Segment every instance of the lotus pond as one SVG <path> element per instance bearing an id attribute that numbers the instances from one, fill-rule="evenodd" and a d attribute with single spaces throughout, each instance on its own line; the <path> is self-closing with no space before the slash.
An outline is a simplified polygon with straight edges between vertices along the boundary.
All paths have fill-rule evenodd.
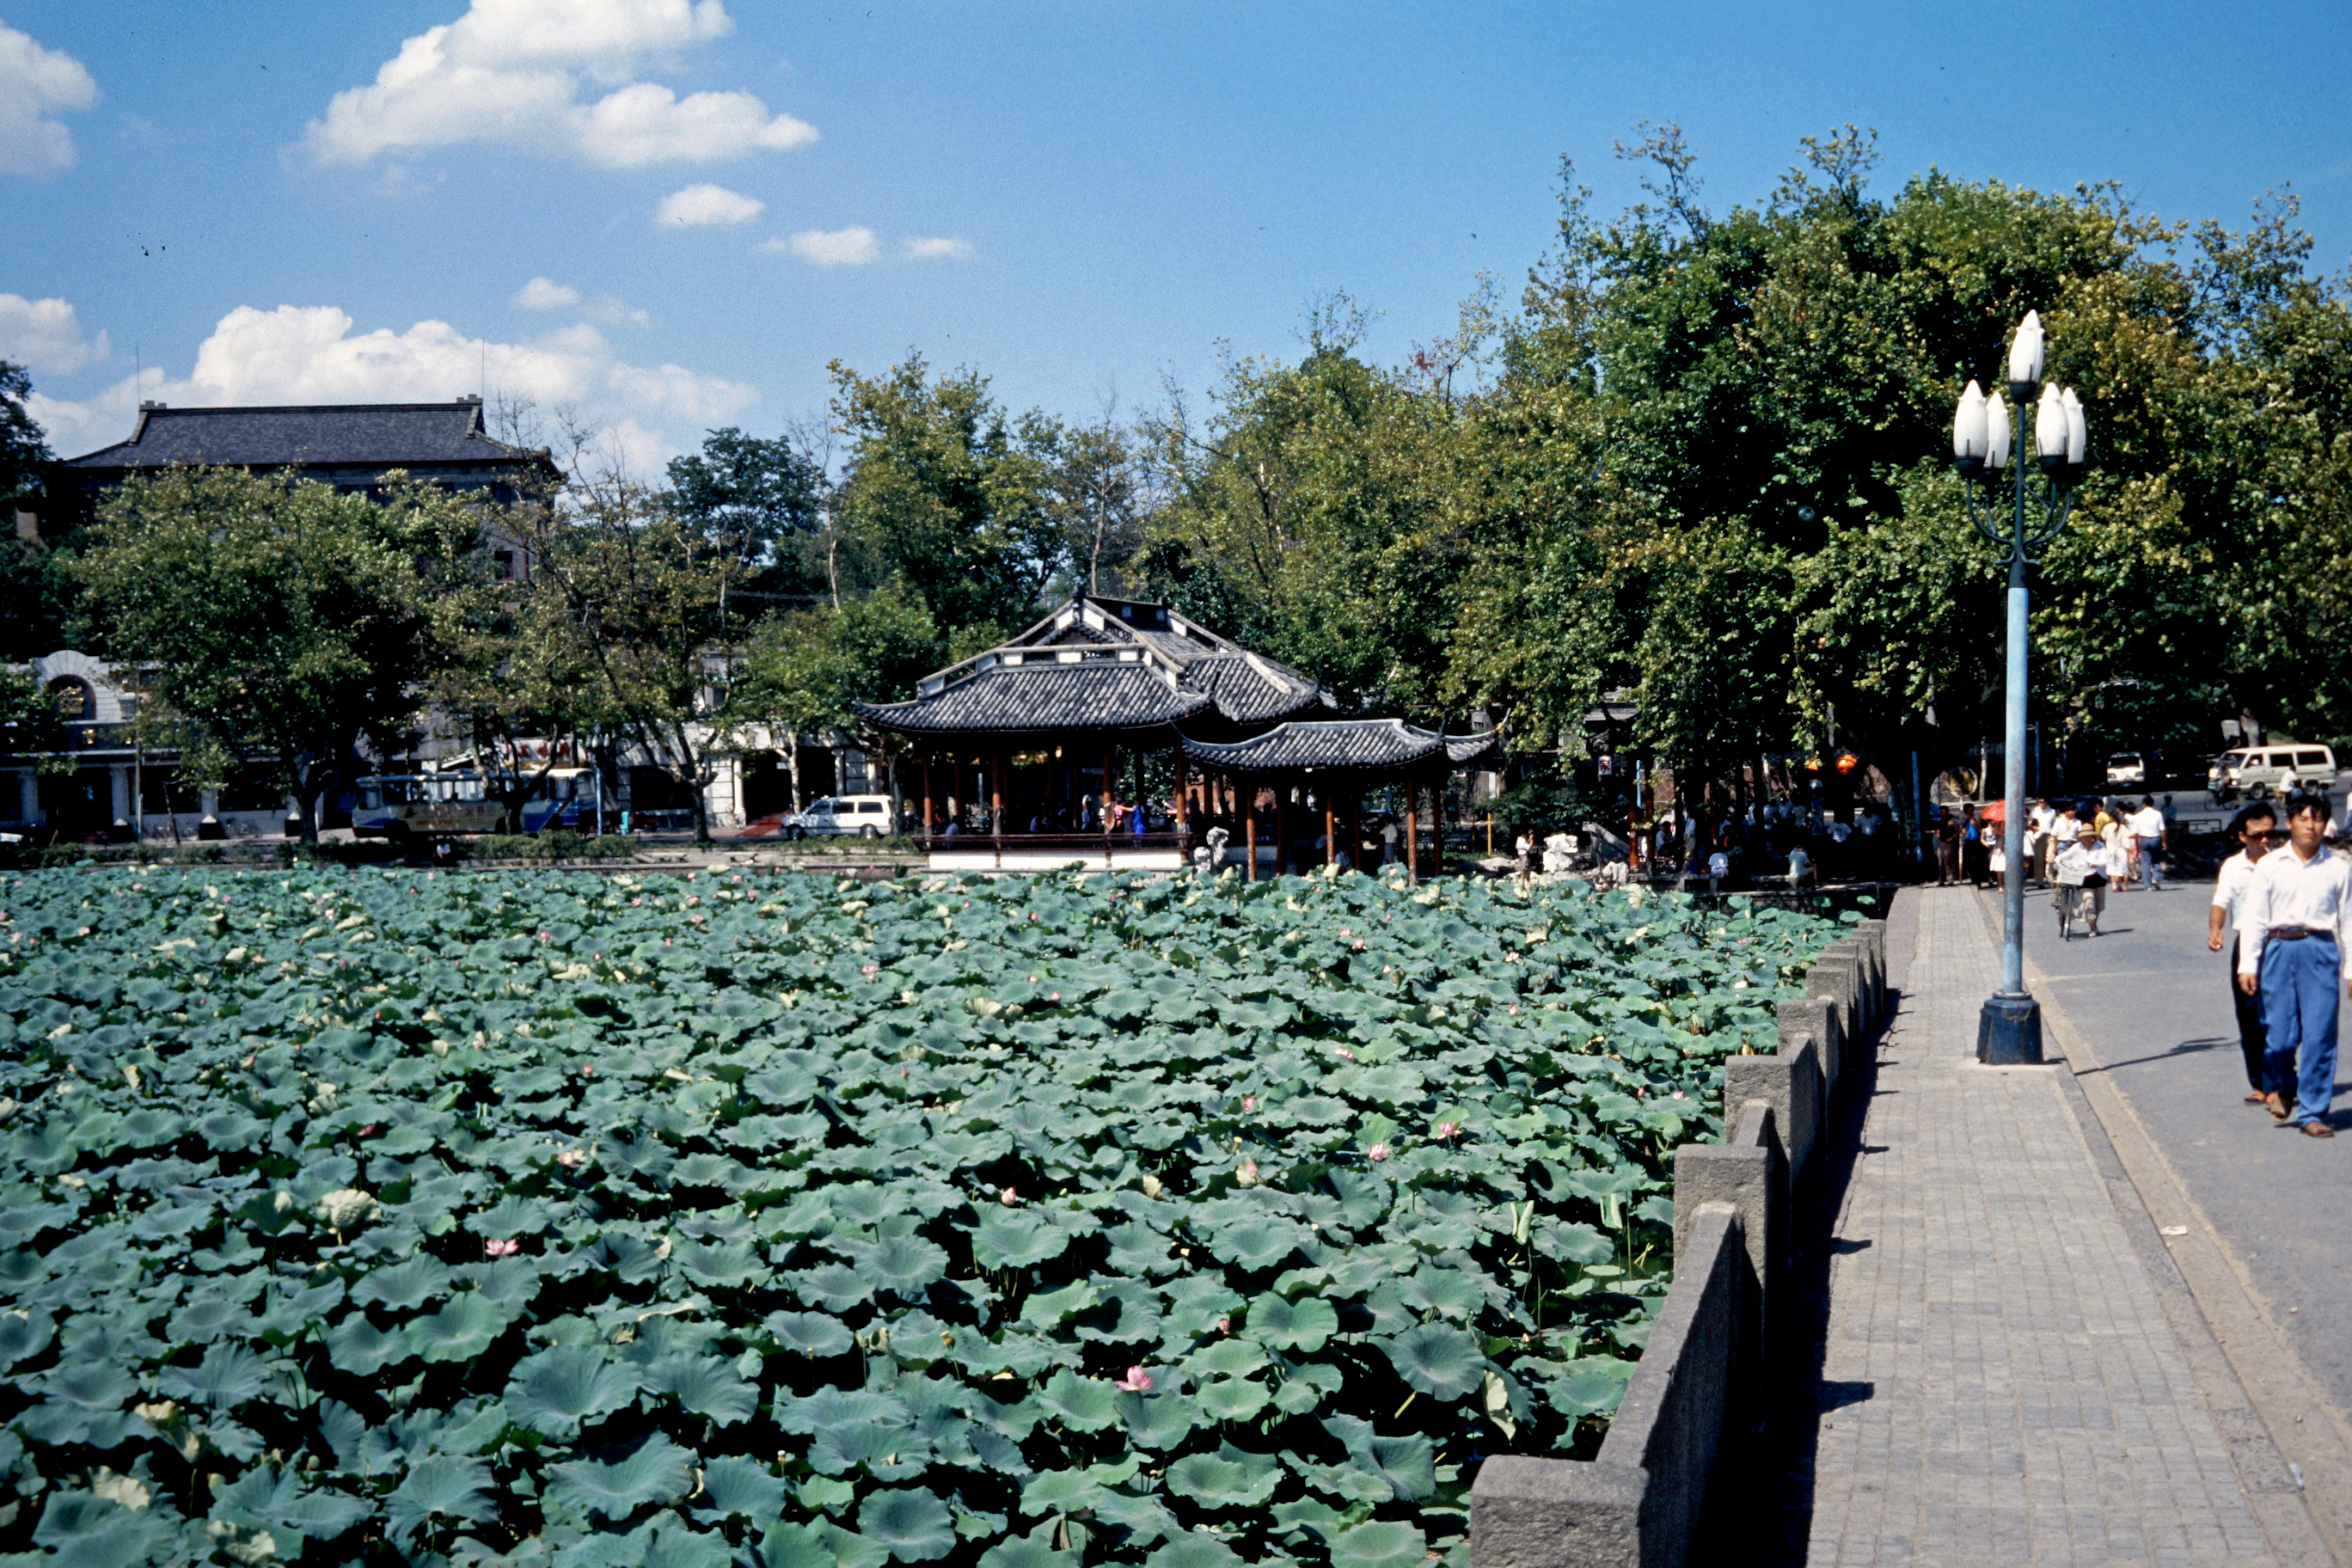
<path id="1" fill-rule="evenodd" d="M 1463 1562 L 1467 1486 L 1482 1454 L 1591 1451 L 1667 1286 L 1671 1149 L 1717 1135 L 1721 1058 L 1773 1038 L 1772 1004 L 1838 928 L 1815 917 L 1564 890 L 1296 878 L 1254 885 L 1097 876 L 862 885 L 822 879 L 142 868 L 0 876 L 0 1563 L 448 1563 L 881 1568 L 886 1564 L 1416 1567 L 1434 1553 Z"/>

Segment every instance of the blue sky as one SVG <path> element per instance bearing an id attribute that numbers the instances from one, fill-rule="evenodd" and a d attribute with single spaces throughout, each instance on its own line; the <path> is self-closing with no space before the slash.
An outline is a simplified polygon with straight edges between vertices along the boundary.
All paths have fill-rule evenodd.
<path id="1" fill-rule="evenodd" d="M 0 0 L 0 354 L 33 367 L 38 415 L 65 455 L 127 434 L 135 391 L 176 403 L 350 401 L 520 392 L 611 430 L 611 448 L 646 468 L 723 422 L 766 433 L 824 409 L 828 360 L 878 372 L 909 351 L 987 372 L 1006 402 L 1083 418 L 1157 403 L 1164 376 L 1197 391 L 1213 376 L 1221 341 L 1240 353 L 1291 353 L 1303 300 L 1341 287 L 1381 314 L 1365 347 L 1386 361 L 1445 331 L 1484 269 L 1513 294 L 1549 237 L 1558 160 L 1572 156 L 1605 213 L 1634 196 L 1634 172 L 1610 154 L 1641 120 L 1681 122 L 1714 206 L 1761 198 L 1804 135 L 1853 121 L 1880 131 L 1884 185 L 1930 167 L 2050 189 L 2109 179 L 2157 213 L 2240 222 L 2263 191 L 2292 184 L 2326 271 L 2352 260 L 2352 6 L 1582 5 L 756 4 L 754 0 Z"/>

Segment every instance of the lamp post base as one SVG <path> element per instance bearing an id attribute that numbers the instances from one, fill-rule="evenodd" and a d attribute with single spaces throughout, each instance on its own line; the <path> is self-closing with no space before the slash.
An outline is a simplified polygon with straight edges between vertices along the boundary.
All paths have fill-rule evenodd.
<path id="1" fill-rule="evenodd" d="M 2041 1065 L 2044 1062 L 2039 1004 L 2029 994 L 2009 995 L 1996 994 L 1986 1001 L 1980 1013 L 1977 1056 L 1980 1064 L 1996 1066 Z"/>

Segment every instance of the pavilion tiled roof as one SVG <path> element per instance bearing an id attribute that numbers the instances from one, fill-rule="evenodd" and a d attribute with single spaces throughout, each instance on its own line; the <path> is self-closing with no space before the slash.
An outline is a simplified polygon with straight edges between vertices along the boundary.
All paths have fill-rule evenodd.
<path id="1" fill-rule="evenodd" d="M 1234 743 L 1184 742 L 1185 754 L 1207 770 L 1241 773 L 1268 773 L 1309 771 L 1400 772 L 1433 764 L 1460 768 L 1490 752 L 1497 737 L 1493 731 L 1467 736 L 1449 736 L 1416 728 L 1394 718 L 1286 722 L 1253 739 Z"/>
<path id="2" fill-rule="evenodd" d="M 183 464 L 257 468 L 394 466 L 538 465 L 548 461 L 541 451 L 498 442 L 484 430 L 480 400 L 469 398 L 448 403 L 174 408 L 145 405 L 131 438 L 61 463 L 68 469 L 131 469 Z"/>
<path id="3" fill-rule="evenodd" d="M 1069 731 L 1150 730 L 1191 720 L 1251 727 L 1328 705 L 1328 698 L 1318 682 L 1196 625 L 1162 604 L 1080 595 L 1006 644 L 919 681 L 916 698 L 901 702 L 855 704 L 857 712 L 883 728 L 913 734 L 1023 734 Z"/>

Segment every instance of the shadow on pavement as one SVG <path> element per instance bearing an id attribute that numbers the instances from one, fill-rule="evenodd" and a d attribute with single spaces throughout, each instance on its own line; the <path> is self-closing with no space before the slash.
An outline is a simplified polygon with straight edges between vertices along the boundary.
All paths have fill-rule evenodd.
<path id="1" fill-rule="evenodd" d="M 2172 1060 L 2194 1054 L 2227 1047 L 2234 1049 L 2240 1043 L 2234 1038 L 2216 1037 L 2187 1041 L 2164 1052 L 2076 1069 L 2076 1077 L 2109 1072 L 2121 1068 L 2141 1065 L 2151 1062 Z"/>
<path id="2" fill-rule="evenodd" d="M 1886 1150 L 1861 1142 L 1864 1117 L 1878 1089 L 1879 1054 L 1888 1027 L 1902 1005 L 1902 992 L 1890 987 L 1885 1023 L 1847 1069 L 1853 1079 L 1823 1132 L 1825 1152 L 1795 1196 L 1783 1306 L 1768 1330 L 1765 1419 L 1752 1430 L 1727 1436 L 1700 1530 L 1687 1561 L 1696 1565 L 1795 1568 L 1806 1563 L 1813 1509 L 1814 1470 L 1822 1415 L 1874 1398 L 1876 1385 L 1867 1381 L 1824 1382 L 1821 1376 L 1826 1347 L 1831 1258 L 1871 1247 L 1874 1238 L 1832 1234 L 1856 1163 Z"/>

